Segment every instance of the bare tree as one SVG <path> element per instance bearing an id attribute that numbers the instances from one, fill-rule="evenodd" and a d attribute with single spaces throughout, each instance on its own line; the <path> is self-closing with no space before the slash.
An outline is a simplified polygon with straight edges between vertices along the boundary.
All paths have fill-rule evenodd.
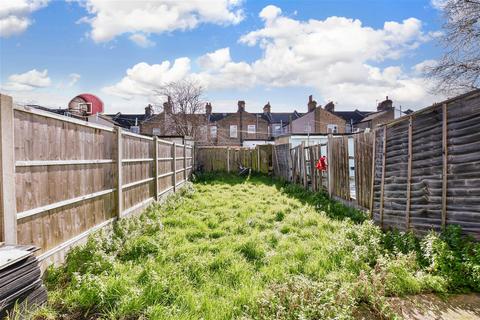
<path id="1" fill-rule="evenodd" d="M 194 137 L 195 138 L 199 133 L 200 128 L 204 125 L 206 120 L 205 115 L 205 104 L 203 100 L 203 88 L 196 80 L 189 79 L 179 81 L 170 83 L 155 91 L 155 94 L 166 101 L 160 111 L 164 111 L 166 115 L 166 131 L 171 134 Z"/>
<path id="2" fill-rule="evenodd" d="M 438 85 L 435 91 L 453 93 L 480 87 L 480 0 L 443 0 L 441 5 L 445 21 L 443 26 L 444 32 L 441 37 L 441 41 L 446 51 L 443 56 L 437 64 L 431 67 L 426 69 L 428 75 L 438 81 Z"/>

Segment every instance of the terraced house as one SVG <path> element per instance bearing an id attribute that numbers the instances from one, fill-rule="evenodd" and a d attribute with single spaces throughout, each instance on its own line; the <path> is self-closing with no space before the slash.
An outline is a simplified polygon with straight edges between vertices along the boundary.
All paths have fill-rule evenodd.
<path id="1" fill-rule="evenodd" d="M 192 130 L 194 139 L 198 145 L 204 145 L 221 146 L 225 145 L 234 146 L 252 146 L 267 143 L 277 136 L 288 132 L 289 128 L 288 126 L 291 121 L 303 115 L 295 111 L 290 113 L 286 112 L 277 113 L 271 112 L 271 106 L 268 102 L 263 108 L 263 112 L 259 113 L 251 113 L 246 110 L 246 102 L 241 100 L 237 104 L 237 111 L 228 113 L 219 113 L 213 112 L 213 108 L 211 103 L 205 104 L 205 114 L 195 114 L 183 115 L 189 128 L 196 128 L 196 130 Z M 167 101 L 165 104 L 162 112 L 149 117 L 140 124 L 140 131 L 142 134 L 163 136 L 168 136 L 181 134 L 173 121 L 172 111 Z"/>

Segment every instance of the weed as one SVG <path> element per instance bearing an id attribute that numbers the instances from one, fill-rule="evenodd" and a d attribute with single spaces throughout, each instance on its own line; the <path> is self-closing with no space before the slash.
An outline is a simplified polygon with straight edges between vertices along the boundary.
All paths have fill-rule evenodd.
<path id="1" fill-rule="evenodd" d="M 153 206 L 140 216 L 120 220 L 111 231 L 100 232 L 91 237 L 86 244 L 71 251 L 64 266 L 50 269 L 44 274 L 49 291 L 49 303 L 37 312 L 37 319 L 53 318 L 68 319 L 84 318 L 93 319 L 198 319 L 351 319 L 358 306 L 365 306 L 380 317 L 394 318 L 385 297 L 429 292 L 480 291 L 480 244 L 462 236 L 459 228 L 449 227 L 443 234 L 431 233 L 421 240 L 410 233 L 391 231 L 384 233 L 361 212 L 330 200 L 325 194 L 305 191 L 301 187 L 280 182 L 267 177 L 254 175 L 244 178 L 223 174 L 209 174 L 196 177 L 194 186 L 189 185 L 160 205 Z"/>

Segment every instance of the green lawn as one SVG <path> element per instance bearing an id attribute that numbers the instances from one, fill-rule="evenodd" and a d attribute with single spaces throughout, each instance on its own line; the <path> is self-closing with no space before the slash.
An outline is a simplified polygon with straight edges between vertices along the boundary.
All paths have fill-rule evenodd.
<path id="1" fill-rule="evenodd" d="M 431 235 L 421 241 L 412 236 L 391 232 L 384 234 L 360 213 L 329 200 L 323 195 L 304 191 L 297 186 L 285 185 L 263 176 L 244 178 L 225 175 L 203 177 L 161 206 L 152 207 L 139 217 L 122 220 L 113 231 L 92 236 L 86 245 L 72 251 L 64 267 L 49 270 L 45 277 L 50 293 L 49 303 L 35 314 L 36 319 L 62 318 L 67 319 L 89 318 L 128 319 L 345 319 L 353 317 L 359 306 L 380 317 L 392 317 L 385 296 L 416 293 L 480 290 L 480 246 L 459 237 L 457 228 L 452 228 L 445 236 Z"/>

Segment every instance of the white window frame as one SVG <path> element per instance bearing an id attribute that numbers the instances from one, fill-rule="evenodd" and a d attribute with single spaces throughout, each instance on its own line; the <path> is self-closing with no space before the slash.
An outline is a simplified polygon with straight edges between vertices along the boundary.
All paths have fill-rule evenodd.
<path id="1" fill-rule="evenodd" d="M 327 133 L 338 133 L 338 125 L 336 124 L 328 124 L 327 127 Z"/>
<path id="2" fill-rule="evenodd" d="M 229 132 L 229 137 L 232 138 L 237 138 L 238 136 L 238 129 L 237 125 L 230 125 Z"/>
<path id="3" fill-rule="evenodd" d="M 161 135 L 161 129 L 159 128 L 152 128 L 152 135 L 157 136 Z"/>
<path id="4" fill-rule="evenodd" d="M 248 134 L 255 134 L 256 132 L 256 125 L 249 125 L 248 124 L 247 129 Z"/>
<path id="5" fill-rule="evenodd" d="M 312 127 L 310 123 L 309 123 L 305 125 L 305 127 L 304 131 L 307 133 L 311 133 Z"/>
<path id="6" fill-rule="evenodd" d="M 210 137 L 212 138 L 216 138 L 217 136 L 217 127 L 215 126 L 210 126 Z"/>

